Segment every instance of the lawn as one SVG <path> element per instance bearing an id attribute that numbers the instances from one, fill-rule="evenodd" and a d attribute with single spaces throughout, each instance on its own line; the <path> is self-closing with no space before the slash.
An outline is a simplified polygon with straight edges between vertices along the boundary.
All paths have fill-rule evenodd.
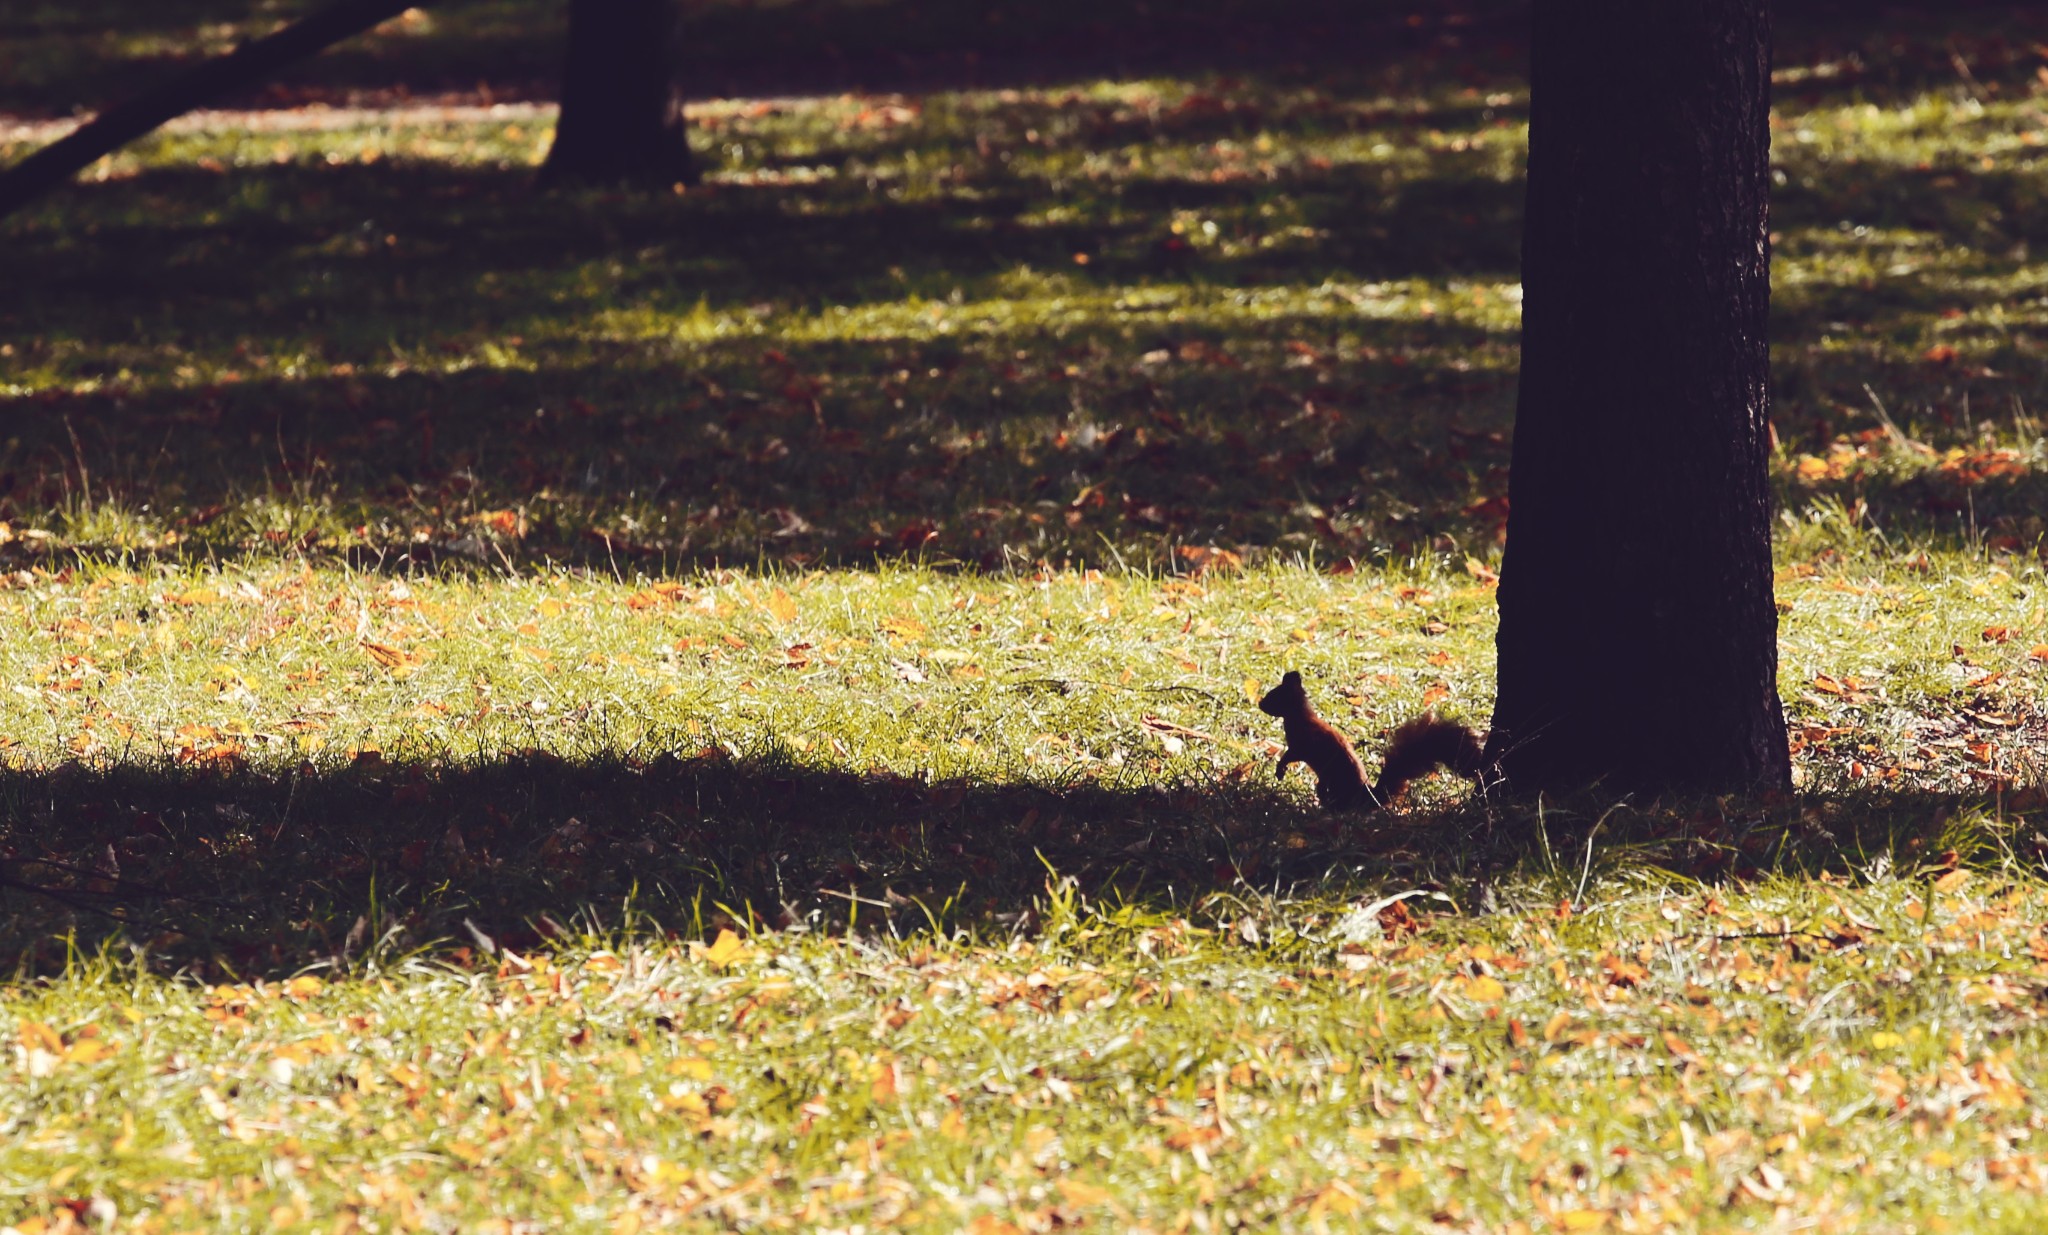
<path id="1" fill-rule="evenodd" d="M 1527 103 L 1512 7 L 1486 4 L 1351 29 L 1312 4 L 1277 36 L 1220 1 L 1166 24 L 1133 3 L 932 21 L 892 59 L 869 55 L 903 5 L 789 7 L 787 64 L 763 55 L 760 13 L 707 8 L 690 55 L 734 94 L 692 108 L 707 184 L 682 195 L 536 194 L 553 32 L 523 6 L 415 14 L 278 87 L 145 141 L 0 227 L 0 671 L 0 1027 L 15 1045 L 0 1102 L 0 1221 L 16 1230 L 909 1229 L 2035 1230 L 2044 1209 L 2048 862 L 2048 526 L 2048 53 L 2022 17 L 1976 6 L 1889 22 L 1795 9 L 1783 23 L 1773 161 L 1778 601 L 1798 792 L 1773 801 L 1485 800 L 1442 778 L 1380 817 L 1322 817 L 1303 772 L 1275 783 L 1278 728 L 1251 700 L 1290 668 L 1367 754 L 1424 706 L 1485 722 L 1516 357 L 1520 185 Z M 294 9 L 105 5 L 5 16 L 0 159 L 47 141 L 65 112 Z M 1082 54 L 1107 29 L 1151 50 L 1099 63 Z"/>

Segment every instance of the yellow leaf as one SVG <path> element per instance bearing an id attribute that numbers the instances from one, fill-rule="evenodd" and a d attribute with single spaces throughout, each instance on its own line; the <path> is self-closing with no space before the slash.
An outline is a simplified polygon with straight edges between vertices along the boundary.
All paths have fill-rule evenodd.
<path id="1" fill-rule="evenodd" d="M 320 994 L 324 987 L 322 980 L 314 975 L 302 975 L 292 979 L 285 984 L 285 994 L 292 999 L 299 1000 L 309 999 Z"/>
<path id="2" fill-rule="evenodd" d="M 1897 1033 L 1882 1031 L 1873 1035 L 1871 1039 L 1871 1045 L 1873 1049 L 1891 1049 L 1904 1045 L 1905 1039 Z"/>
<path id="3" fill-rule="evenodd" d="M 1937 1149 L 1928 1153 L 1925 1160 L 1929 1166 L 1938 1169 L 1944 1169 L 1954 1166 L 1956 1160 L 1952 1153 L 1945 1150 Z"/>
<path id="4" fill-rule="evenodd" d="M 1575 1210 L 1564 1213 L 1561 1217 L 1563 1228 L 1570 1231 L 1587 1231 L 1599 1229 L 1607 1223 L 1608 1216 L 1605 1212 L 1589 1210 Z"/>
<path id="5" fill-rule="evenodd" d="M 137 1130 L 132 1110 L 124 1110 L 122 1116 L 122 1132 L 110 1145 L 111 1151 L 116 1154 L 128 1153 L 133 1147 Z"/>
<path id="6" fill-rule="evenodd" d="M 682 1076 L 701 1081 L 709 1081 L 713 1074 L 713 1066 L 703 1058 L 691 1057 L 676 1060 L 670 1064 L 668 1069 L 671 1074 Z"/>
<path id="7" fill-rule="evenodd" d="M 778 622 L 785 624 L 793 621 L 798 613 L 798 608 L 794 600 L 782 589 L 776 588 L 771 592 L 766 601 L 766 607 Z"/>
<path id="8" fill-rule="evenodd" d="M 1257 680 L 1250 678 L 1245 678 L 1241 684 L 1242 690 L 1248 702 L 1256 705 L 1263 693 Z"/>
<path id="9" fill-rule="evenodd" d="M 1934 882 L 1934 889 L 1938 892 L 1946 893 L 1954 891 L 1960 888 L 1969 881 L 1970 874 L 1967 870 L 1957 869 L 1944 874 Z"/>
<path id="10" fill-rule="evenodd" d="M 1481 975 L 1470 979 L 1467 983 L 1465 991 L 1466 997 L 1476 1002 L 1487 1003 L 1499 1002 L 1505 997 L 1506 991 L 1503 984 L 1491 976 Z"/>
<path id="11" fill-rule="evenodd" d="M 692 1091 L 672 1092 L 662 1101 L 670 1109 L 696 1119 L 708 1118 L 710 1111 L 709 1104 L 701 1094 Z"/>
<path id="12" fill-rule="evenodd" d="M 963 1117 L 958 1109 L 948 1109 L 939 1124 L 939 1133 L 951 1139 L 964 1139 L 967 1134 L 967 1128 Z"/>
<path id="13" fill-rule="evenodd" d="M 722 929 L 712 944 L 701 952 L 702 959 L 717 968 L 724 968 L 743 955 L 745 948 L 736 934 L 731 929 Z"/>
<path id="14" fill-rule="evenodd" d="M 1330 1184 L 1319 1191 L 1311 1203 L 1310 1210 L 1312 1216 L 1328 1213 L 1346 1216 L 1356 1213 L 1362 1204 L 1362 1198 L 1350 1187 L 1339 1181 Z"/>
<path id="15" fill-rule="evenodd" d="M 116 1053 L 116 1048 L 104 1040 L 96 1037 L 79 1039 L 63 1051 L 62 1058 L 65 1063 L 92 1063 L 110 1057 Z"/>

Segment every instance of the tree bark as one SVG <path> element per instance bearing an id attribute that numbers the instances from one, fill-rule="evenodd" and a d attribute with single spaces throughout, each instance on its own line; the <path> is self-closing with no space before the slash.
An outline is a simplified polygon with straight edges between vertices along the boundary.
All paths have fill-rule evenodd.
<path id="1" fill-rule="evenodd" d="M 1530 148 L 1523 258 L 1524 324 L 1506 545 L 1499 594 L 1498 699 L 1489 751 L 1515 788 L 1558 791 L 1598 783 L 1625 791 L 1743 791 L 1790 787 L 1789 750 L 1779 696 L 1769 521 L 1767 348 L 1770 25 L 1767 0 L 1535 0 L 1532 48 Z"/>
<path id="2" fill-rule="evenodd" d="M 267 78 L 289 64 L 433 0 L 339 0 L 297 22 L 199 66 L 153 90 L 109 108 L 79 128 L 0 173 L 0 218 L 58 187 L 99 158 L 222 95 Z"/>
<path id="3" fill-rule="evenodd" d="M 663 188 L 697 181 L 687 138 L 682 92 L 674 74 L 675 0 L 571 0 L 567 52 L 561 91 L 561 109 L 554 140 L 540 173 L 542 183 L 627 184 Z"/>

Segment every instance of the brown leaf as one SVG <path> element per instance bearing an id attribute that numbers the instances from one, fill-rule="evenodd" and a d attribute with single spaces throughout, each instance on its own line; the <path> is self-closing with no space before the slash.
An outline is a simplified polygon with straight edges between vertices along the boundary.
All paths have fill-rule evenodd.
<path id="1" fill-rule="evenodd" d="M 367 640 L 363 640 L 358 644 L 371 658 L 386 669 L 397 669 L 405 666 L 413 660 L 404 650 L 390 645 Z"/>

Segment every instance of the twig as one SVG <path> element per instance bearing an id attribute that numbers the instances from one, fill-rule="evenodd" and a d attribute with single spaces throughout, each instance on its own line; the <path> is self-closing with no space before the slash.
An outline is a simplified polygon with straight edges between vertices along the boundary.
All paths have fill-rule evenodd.
<path id="1" fill-rule="evenodd" d="M 77 910 L 97 915 L 112 921 L 127 924 L 128 919 L 95 905 L 74 899 L 63 891 L 42 885 L 38 885 L 0 876 L 0 887 L 41 895 Z"/>
<path id="2" fill-rule="evenodd" d="M 129 894 L 187 901 L 204 901 L 208 898 L 197 897 L 127 880 L 98 871 L 47 858 L 17 858 L 15 866 L 40 866 L 79 877 L 103 881 L 115 886 L 115 890 L 103 893 L 90 893 L 91 895 L 110 896 Z"/>
<path id="3" fill-rule="evenodd" d="M 1108 690 L 1122 690 L 1137 693 L 1170 694 L 1179 693 L 1192 694 L 1220 705 L 1228 702 L 1225 698 L 1200 688 L 1183 685 L 1153 687 L 1133 685 L 1082 678 L 1057 678 L 1041 677 L 1007 681 L 1004 685 L 1013 689 L 1036 687 L 1050 687 L 1065 693 L 1072 687 L 1086 685 Z"/>
<path id="4" fill-rule="evenodd" d="M 1866 941 L 1861 937 L 1842 932 L 1831 934 L 1801 930 L 1711 934 L 1707 933 L 1675 935 L 1670 937 L 1675 940 L 1743 941 L 1748 940 L 1807 938 L 1829 942 L 1839 947 L 1861 946 Z"/>
<path id="5" fill-rule="evenodd" d="M 817 890 L 817 894 L 838 897 L 857 903 L 892 911 L 895 907 L 886 902 L 860 896 L 854 893 L 821 888 Z"/>
<path id="6" fill-rule="evenodd" d="M 1590 870 L 1593 853 L 1593 845 L 1598 833 L 1611 815 L 1626 805 L 1626 799 L 1607 809 L 1589 832 L 1586 843 L 1586 852 L 1581 879 L 1573 899 L 1575 905 L 1583 906 L 1585 889 L 1590 877 Z"/>

